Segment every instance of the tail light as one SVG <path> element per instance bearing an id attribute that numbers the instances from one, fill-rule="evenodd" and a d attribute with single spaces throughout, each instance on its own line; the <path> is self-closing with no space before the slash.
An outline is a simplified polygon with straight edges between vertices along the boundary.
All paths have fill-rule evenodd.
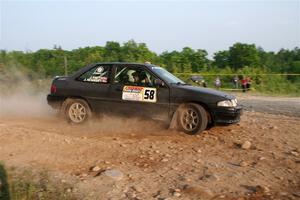
<path id="1" fill-rule="evenodd" d="M 53 83 L 51 86 L 51 94 L 52 94 L 56 93 L 57 89 L 55 85 Z"/>

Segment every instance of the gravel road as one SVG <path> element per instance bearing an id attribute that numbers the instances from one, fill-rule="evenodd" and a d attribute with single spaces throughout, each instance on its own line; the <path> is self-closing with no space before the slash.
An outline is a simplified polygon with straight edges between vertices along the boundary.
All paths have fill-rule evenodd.
<path id="1" fill-rule="evenodd" d="M 21 171 L 22 169 L 46 170 L 60 182 L 67 183 L 73 187 L 63 189 L 72 193 L 79 199 L 97 200 L 102 199 L 154 199 L 158 200 L 195 199 L 214 200 L 218 199 L 243 200 L 279 199 L 295 200 L 300 198 L 300 133 L 300 113 L 299 98 L 258 97 L 252 96 L 238 95 L 238 99 L 245 106 L 245 111 L 239 124 L 221 127 L 214 127 L 197 136 L 192 136 L 168 130 L 158 123 L 139 119 L 124 119 L 112 117 L 105 117 L 101 120 L 97 119 L 85 125 L 73 126 L 60 119 L 43 109 L 43 115 L 22 115 L 22 113 L 0 115 L 0 160 L 4 161 L 7 166 L 12 166 Z M 33 105 L 26 104 L 28 109 Z M 18 111 L 23 107 L 19 104 Z"/>
<path id="2" fill-rule="evenodd" d="M 252 111 L 263 112 L 273 114 L 281 114 L 285 115 L 290 116 L 300 117 L 300 98 L 294 97 L 295 98 L 285 97 L 269 97 L 255 96 L 244 94 L 246 95 L 237 95 L 240 103 L 243 105 L 244 109 L 248 111 Z"/>

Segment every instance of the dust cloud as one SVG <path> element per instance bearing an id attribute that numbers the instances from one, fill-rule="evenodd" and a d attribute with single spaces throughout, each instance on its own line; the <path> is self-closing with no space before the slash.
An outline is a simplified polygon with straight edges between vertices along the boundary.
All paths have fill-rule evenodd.
<path id="1" fill-rule="evenodd" d="M 27 116 L 38 117 L 45 116 L 51 114 L 53 114 L 48 106 L 46 102 L 45 94 L 40 93 L 38 94 L 32 94 L 28 93 L 22 89 L 28 90 L 26 89 L 28 88 L 23 88 L 15 91 L 11 94 L 7 96 L 1 96 L 0 99 L 1 99 L 0 106 L 0 116 L 14 115 L 21 116 Z"/>
<path id="2" fill-rule="evenodd" d="M 19 70 L 15 69 L 11 69 L 5 72 L 0 78 L 0 117 L 7 116 L 33 117 L 39 117 L 53 115 L 53 111 L 51 111 L 51 108 L 47 105 L 46 96 L 49 89 L 47 86 L 49 81 L 45 79 L 33 79 L 27 74 Z"/>
<path id="3" fill-rule="evenodd" d="M 136 117 L 126 117 L 128 118 L 118 116 L 110 115 L 104 115 L 100 117 L 98 116 L 94 116 L 93 119 L 84 124 L 77 128 L 77 131 L 83 132 L 86 131 L 90 134 L 101 134 L 105 135 L 129 133 L 133 134 L 137 136 L 147 134 L 154 135 L 169 134 L 168 128 L 168 124 L 166 122 L 154 120 L 146 118 Z"/>
<path id="4" fill-rule="evenodd" d="M 94 114 L 90 120 L 83 124 L 78 125 L 69 123 L 63 118 L 58 116 L 58 111 L 51 108 L 47 103 L 46 96 L 50 92 L 51 80 L 43 79 L 33 79 L 25 73 L 15 68 L 5 72 L 6 74 L 0 74 L 0 119 L 5 120 L 7 119 L 19 121 L 20 119 L 26 123 L 30 123 L 32 127 L 42 129 L 53 128 L 57 130 L 61 130 L 61 134 L 76 134 L 81 135 L 86 134 L 89 136 L 125 133 L 140 134 L 140 133 L 147 134 L 159 133 L 162 130 L 166 130 L 167 125 L 164 123 L 147 119 L 132 117 L 124 117 L 108 115 L 103 114 L 99 115 Z"/>

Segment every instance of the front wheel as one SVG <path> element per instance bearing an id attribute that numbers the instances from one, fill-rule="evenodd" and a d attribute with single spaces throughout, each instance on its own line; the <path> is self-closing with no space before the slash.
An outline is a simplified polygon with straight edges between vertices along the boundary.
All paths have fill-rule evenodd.
<path id="1" fill-rule="evenodd" d="M 200 133 L 206 129 L 208 122 L 208 117 L 205 109 L 201 106 L 197 104 L 193 103 L 189 103 L 181 106 L 178 111 L 178 115 L 177 122 L 179 126 L 178 126 L 180 130 L 188 134 L 192 135 Z"/>
<path id="2" fill-rule="evenodd" d="M 83 123 L 86 121 L 91 117 L 91 111 L 89 106 L 86 102 L 85 100 L 79 99 L 67 99 L 68 100 L 65 100 L 63 108 L 62 106 L 62 111 L 63 111 L 65 116 L 68 121 L 77 124 Z"/>

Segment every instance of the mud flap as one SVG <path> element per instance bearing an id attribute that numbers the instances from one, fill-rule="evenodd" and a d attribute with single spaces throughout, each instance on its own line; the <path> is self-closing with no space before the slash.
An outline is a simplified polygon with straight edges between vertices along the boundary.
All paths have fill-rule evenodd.
<path id="1" fill-rule="evenodd" d="M 177 120 L 178 112 L 178 108 L 173 115 L 173 116 L 170 123 L 169 128 L 171 130 L 177 130 L 178 128 Z"/>
<path id="2" fill-rule="evenodd" d="M 61 118 L 65 118 L 66 116 L 66 108 L 70 101 L 70 99 L 68 98 L 66 99 L 65 99 L 61 106 L 59 110 L 59 115 Z"/>

